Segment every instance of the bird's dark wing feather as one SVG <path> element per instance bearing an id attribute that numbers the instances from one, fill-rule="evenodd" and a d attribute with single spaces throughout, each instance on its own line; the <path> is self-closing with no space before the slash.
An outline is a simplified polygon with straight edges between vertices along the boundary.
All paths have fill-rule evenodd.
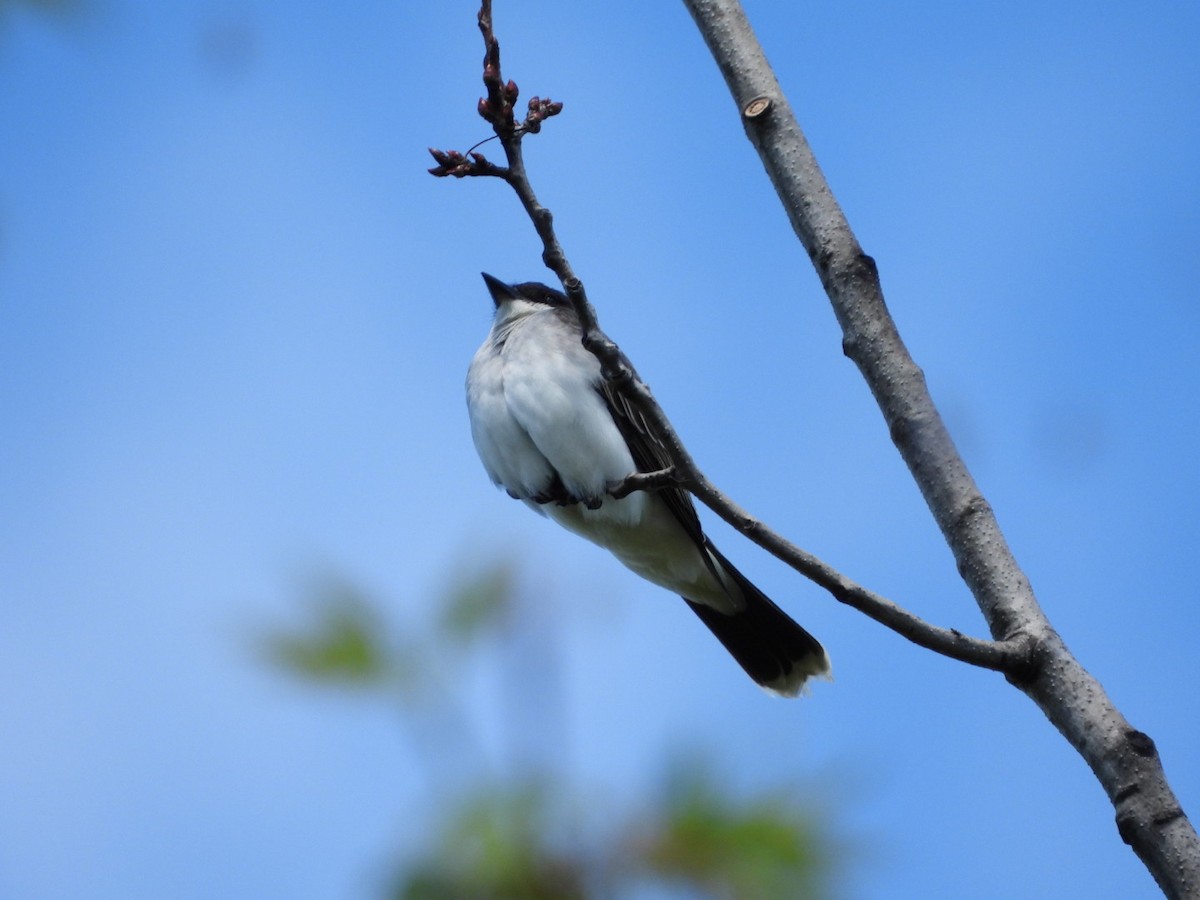
<path id="1" fill-rule="evenodd" d="M 661 437 L 636 407 L 626 392 L 620 387 L 606 380 L 602 380 L 598 388 L 631 452 L 638 472 L 653 472 L 668 468 L 673 462 Z M 698 545 L 703 547 L 705 540 L 699 518 L 689 494 L 680 488 L 671 487 L 658 490 L 659 496 L 663 499 L 674 516 Z"/>

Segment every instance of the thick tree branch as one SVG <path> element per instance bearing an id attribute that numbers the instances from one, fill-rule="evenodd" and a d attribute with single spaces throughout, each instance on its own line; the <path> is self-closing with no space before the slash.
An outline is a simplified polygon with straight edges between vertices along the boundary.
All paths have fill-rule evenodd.
<path id="1" fill-rule="evenodd" d="M 1114 805 L 1120 834 L 1141 858 L 1166 895 L 1173 898 L 1200 897 L 1200 841 L 1168 785 L 1152 740 L 1129 725 L 1098 683 L 1071 654 L 1042 611 L 1025 576 L 1015 560 L 993 514 L 953 444 L 928 391 L 922 371 L 911 358 L 886 307 L 874 261 L 864 254 L 831 192 L 737 0 L 685 0 L 727 83 L 746 129 L 825 288 L 843 332 L 844 353 L 859 367 L 887 422 L 892 438 L 923 494 L 994 637 L 1002 641 L 1019 635 L 1032 644 L 1033 666 L 1023 674 L 1009 673 L 1009 680 L 1031 697 L 1092 768 Z"/>

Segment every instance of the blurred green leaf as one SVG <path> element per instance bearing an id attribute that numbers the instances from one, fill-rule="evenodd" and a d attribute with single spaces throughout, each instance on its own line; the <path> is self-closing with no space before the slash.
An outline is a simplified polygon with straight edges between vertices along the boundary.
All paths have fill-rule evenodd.
<path id="1" fill-rule="evenodd" d="M 832 863 L 831 849 L 821 837 L 814 820 L 795 799 L 783 793 L 750 801 L 739 801 L 726 796 L 700 768 L 692 766 L 676 774 L 671 783 L 660 823 L 652 824 L 636 843 L 635 853 L 644 867 L 662 877 L 684 882 L 718 897 L 735 897 L 741 900 L 772 900 L 779 897 L 816 898 L 827 896 L 826 884 Z"/>
<path id="2" fill-rule="evenodd" d="M 483 792 L 474 796 L 447 828 L 437 852 L 407 873 L 397 886 L 395 896 L 404 900 L 571 900 L 586 898 L 586 867 L 578 858 L 549 846 L 549 837 L 553 834 L 551 801 L 545 789 L 531 784 L 504 790 Z"/>
<path id="3" fill-rule="evenodd" d="M 498 627 L 507 620 L 513 608 L 515 595 L 515 578 L 511 567 L 505 564 L 498 564 L 455 587 L 446 598 L 439 624 L 448 636 L 465 641 Z"/>
<path id="4" fill-rule="evenodd" d="M 325 590 L 317 599 L 316 621 L 303 631 L 287 633 L 282 631 L 267 635 L 264 640 L 264 648 L 267 655 L 275 664 L 299 676 L 318 681 L 360 685 L 378 683 L 391 674 L 394 668 L 390 655 L 381 638 L 383 632 L 378 617 L 363 598 L 346 588 Z"/>
<path id="5" fill-rule="evenodd" d="M 518 652 L 528 618 L 517 615 L 517 580 L 511 567 L 501 564 L 463 579 L 434 606 L 435 626 L 414 634 L 394 635 L 380 607 L 345 582 L 330 581 L 314 589 L 315 615 L 308 626 L 267 636 L 264 647 L 277 665 L 310 681 L 395 688 L 433 778 L 452 777 L 439 788 L 435 818 L 427 825 L 436 838 L 400 869 L 389 893 L 398 900 L 576 900 L 612 897 L 656 887 L 693 897 L 763 900 L 785 897 L 812 900 L 832 896 L 828 885 L 840 862 L 825 836 L 825 825 L 788 790 L 748 801 L 731 794 L 700 765 L 678 765 L 669 771 L 664 789 L 640 819 L 606 823 L 593 804 L 578 804 L 577 786 L 549 775 L 490 787 L 462 784 L 453 762 L 463 748 L 477 747 L 458 675 L 473 651 L 490 643 Z M 519 682 L 531 670 L 517 666 L 500 672 L 518 681 L 509 686 L 512 697 L 532 700 L 541 695 Z"/>

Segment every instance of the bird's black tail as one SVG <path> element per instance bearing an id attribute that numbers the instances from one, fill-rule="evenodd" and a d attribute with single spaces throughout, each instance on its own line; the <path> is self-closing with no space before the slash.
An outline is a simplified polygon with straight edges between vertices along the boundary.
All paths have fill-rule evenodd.
<path id="1" fill-rule="evenodd" d="M 744 607 L 736 613 L 726 614 L 706 605 L 685 599 L 693 610 L 755 682 L 768 691 L 784 696 L 797 696 L 810 676 L 829 676 L 830 666 L 826 652 L 818 641 L 777 606 L 734 567 L 706 540 L 707 548 L 725 571 L 737 584 L 745 600 Z"/>

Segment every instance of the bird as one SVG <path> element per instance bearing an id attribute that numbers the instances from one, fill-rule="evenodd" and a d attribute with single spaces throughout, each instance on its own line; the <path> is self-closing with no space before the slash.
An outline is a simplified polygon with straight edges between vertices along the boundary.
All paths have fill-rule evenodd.
<path id="1" fill-rule="evenodd" d="M 599 361 L 582 343 L 582 326 L 566 294 L 539 282 L 508 283 L 481 272 L 495 307 L 491 329 L 470 363 L 465 385 L 472 440 L 489 478 L 511 496 L 570 531 L 610 551 L 624 565 L 646 580 L 681 596 L 754 682 L 772 694 L 791 698 L 801 693 L 810 677 L 830 677 L 829 657 L 820 642 L 793 620 L 733 566 L 705 534 L 690 495 L 679 486 L 633 491 L 617 498 L 609 492 L 632 474 L 666 470 L 672 462 L 660 434 L 641 414 L 627 387 L 604 379 Z"/>

